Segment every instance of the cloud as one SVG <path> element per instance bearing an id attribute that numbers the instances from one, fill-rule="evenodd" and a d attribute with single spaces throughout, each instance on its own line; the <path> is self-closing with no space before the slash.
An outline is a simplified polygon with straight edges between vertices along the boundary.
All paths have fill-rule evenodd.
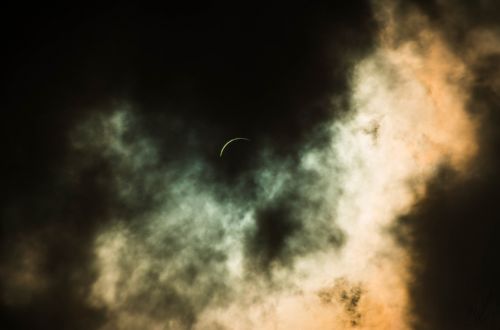
<path id="1" fill-rule="evenodd" d="M 490 22 L 475 27 L 462 36 L 449 29 L 467 15 L 457 5 L 449 21 L 436 19 L 448 2 L 411 4 L 392 1 L 374 1 L 371 9 L 348 11 L 331 31 L 323 13 L 304 23 L 294 11 L 291 22 L 272 30 L 270 36 L 296 36 L 251 52 L 257 38 L 265 38 L 275 16 L 267 15 L 256 35 L 244 30 L 232 47 L 197 58 L 212 30 L 228 38 L 208 39 L 219 46 L 231 40 L 227 26 L 240 26 L 230 20 L 208 29 L 187 50 L 192 61 L 180 62 L 180 70 L 168 66 L 185 57 L 180 54 L 135 69 L 147 72 L 136 81 L 148 81 L 128 95 L 110 103 L 99 101 L 73 118 L 61 117 L 65 128 L 53 136 L 67 138 L 58 150 L 51 175 L 45 179 L 49 188 L 27 191 L 25 203 L 12 197 L 5 212 L 10 224 L 21 223 L 6 245 L 15 251 L 2 254 L 0 273 L 2 281 L 2 301 L 12 321 L 25 314 L 40 324 L 79 324 L 81 328 L 126 329 L 324 329 L 407 329 L 417 326 L 440 329 L 461 323 L 448 321 L 458 304 L 445 297 L 467 276 L 452 274 L 451 269 L 466 275 L 482 265 L 472 262 L 474 251 L 483 251 L 478 240 L 472 240 L 474 248 L 454 247 L 469 261 L 467 273 L 440 242 L 455 243 L 445 236 L 452 232 L 464 241 L 467 222 L 476 213 L 493 220 L 494 203 L 471 198 L 470 188 L 482 195 L 495 192 L 491 185 L 471 181 L 479 169 L 494 173 L 497 117 L 491 108 L 498 98 L 498 81 L 495 74 L 499 39 Z M 223 159 L 217 156 L 221 143 L 232 133 L 252 138 L 252 143 L 235 145 Z M 485 300 L 478 281 L 494 282 L 492 274 L 474 280 L 480 301 Z M 492 220 L 474 228 L 478 237 L 485 237 Z M 347 21 L 363 21 L 355 34 Z M 297 21 L 308 27 L 307 32 L 294 31 Z M 37 314 L 31 310 L 41 303 L 46 307 Z M 218 58 L 230 50 L 239 56 Z M 230 62 L 227 69 L 214 73 L 226 61 Z M 204 15 L 196 14 L 190 21 L 203 20 Z M 186 32 L 187 37 L 195 38 L 195 29 Z M 440 287 L 450 276 L 458 279 Z M 467 301 L 475 296 L 464 289 Z M 129 43 L 141 45 L 136 35 Z M 330 76 L 322 72 L 335 66 Z M 144 63 L 148 56 L 136 54 Z M 145 31 L 156 24 L 149 22 Z"/>
<path id="2" fill-rule="evenodd" d="M 416 317 L 415 326 L 430 329 L 467 328 L 498 328 L 498 301 L 495 297 L 499 291 L 497 281 L 493 279 L 499 275 L 498 267 L 493 261 L 497 258 L 499 230 L 493 219 L 499 216 L 493 197 L 498 195 L 498 168 L 499 160 L 497 150 L 499 145 L 498 124 L 498 46 L 499 34 L 497 18 L 499 7 L 493 0 L 474 3 L 463 1 L 420 1 L 413 3 L 423 10 L 433 28 L 441 37 L 441 42 L 461 63 L 461 67 L 465 69 L 461 84 L 463 89 L 464 109 L 476 122 L 477 151 L 469 167 L 460 175 L 449 169 L 441 169 L 431 181 L 425 199 L 421 200 L 411 213 L 404 217 L 399 225 L 401 240 L 406 243 L 414 263 L 413 272 L 416 276 L 410 288 L 413 310 Z M 398 15 L 402 20 L 414 9 L 403 5 Z"/>
<path id="3" fill-rule="evenodd" d="M 126 222 L 118 217 L 96 237 L 94 248 L 97 278 L 88 301 L 108 311 L 108 327 L 133 327 L 146 324 L 160 328 L 166 324 L 197 328 L 216 327 L 235 328 L 247 324 L 249 328 L 283 327 L 287 324 L 320 328 L 329 324 L 345 327 L 409 328 L 413 322 L 408 292 L 413 262 L 407 252 L 391 237 L 390 230 L 400 216 L 408 214 L 416 203 L 427 195 L 427 182 L 445 165 L 464 175 L 477 150 L 476 133 L 477 121 L 466 112 L 470 79 L 466 65 L 447 48 L 439 33 L 428 26 L 425 18 L 417 13 L 409 18 L 418 23 L 410 38 L 396 34 L 398 21 L 392 16 L 381 16 L 382 24 L 379 46 L 374 52 L 356 64 L 352 72 L 350 103 L 351 108 L 344 116 L 322 126 L 331 141 L 322 147 L 308 149 L 307 142 L 299 152 L 299 162 L 276 158 L 270 150 L 264 149 L 255 162 L 256 166 L 241 178 L 253 183 L 254 194 L 245 194 L 242 185 L 228 186 L 226 182 L 217 182 L 211 164 L 195 154 L 171 164 L 160 163 L 156 144 L 141 127 L 140 115 L 130 107 L 88 121 L 75 135 L 74 148 L 109 159 L 114 169 L 112 184 L 123 205 L 127 205 L 144 196 L 156 201 L 150 209 Z M 336 305 L 334 313 L 325 304 L 324 298 L 330 283 L 336 283 L 343 278 L 357 283 L 350 304 L 340 298 L 328 303 Z M 305 303 L 311 313 L 298 312 Z"/>
<path id="4" fill-rule="evenodd" d="M 94 245 L 96 278 L 89 301 L 94 307 L 108 310 L 110 327 L 136 327 L 140 324 L 166 324 L 173 322 L 182 326 L 194 326 L 203 310 L 224 304 L 247 303 L 253 299 L 261 299 L 276 288 L 291 285 L 294 265 L 298 258 L 324 249 L 335 250 L 341 242 L 339 231 L 321 203 L 323 197 L 318 194 L 306 194 L 317 187 L 318 175 L 304 169 L 293 169 L 292 165 L 274 163 L 269 155 L 263 155 L 263 169 L 252 172 L 256 188 L 255 198 L 248 198 L 242 190 L 245 186 L 227 186 L 226 182 L 214 183 L 211 167 L 201 158 L 192 157 L 168 164 L 160 164 L 155 143 L 141 129 L 136 113 L 128 106 L 107 115 L 96 115 L 74 131 L 73 144 L 76 152 L 94 156 L 88 159 L 108 162 L 113 169 L 113 175 L 108 182 L 117 199 L 116 203 L 132 209 L 138 198 L 154 201 L 148 209 L 129 218 L 120 218 L 121 210 L 109 212 L 116 218 L 100 229 Z M 260 278 L 262 272 L 270 277 Z M 80 163 L 83 168 L 92 164 Z"/>

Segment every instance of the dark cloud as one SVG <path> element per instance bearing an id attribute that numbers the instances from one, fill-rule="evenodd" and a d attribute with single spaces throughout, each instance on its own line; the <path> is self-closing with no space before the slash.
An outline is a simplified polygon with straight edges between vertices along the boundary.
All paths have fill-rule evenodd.
<path id="1" fill-rule="evenodd" d="M 497 175 L 488 175 L 486 171 L 480 174 L 480 178 L 458 184 L 450 184 L 450 178 L 454 176 L 445 172 L 435 180 L 430 189 L 428 198 L 418 206 L 413 214 L 405 218 L 414 238 L 412 246 L 416 265 L 414 270 L 416 279 L 411 291 L 415 311 L 418 318 L 417 329 L 493 329 L 499 325 L 500 305 L 498 298 L 500 291 L 498 280 L 500 269 L 498 265 L 500 228 L 497 221 L 499 214 L 496 200 L 499 193 Z"/>
<path id="2" fill-rule="evenodd" d="M 267 273 L 272 266 L 283 266 L 288 267 L 293 266 L 294 259 L 305 254 L 318 251 L 330 247 L 340 247 L 344 243 L 345 237 L 341 230 L 332 226 L 332 218 L 330 213 L 335 208 L 331 206 L 324 211 L 324 196 L 318 196 L 310 192 L 321 187 L 320 178 L 307 171 L 296 169 L 286 169 L 294 174 L 293 182 L 287 182 L 286 187 L 281 194 L 268 201 L 263 206 L 256 208 L 255 221 L 255 228 L 247 233 L 246 242 L 246 247 L 250 262 L 255 263 Z"/>
<path id="3" fill-rule="evenodd" d="M 288 237 L 301 229 L 299 221 L 295 219 L 288 206 L 272 205 L 272 206 L 259 211 L 256 217 L 256 231 L 252 236 L 250 246 L 253 247 L 251 255 L 256 255 L 266 267 L 270 262 L 277 259 L 279 260 L 286 248 L 286 244 Z"/>

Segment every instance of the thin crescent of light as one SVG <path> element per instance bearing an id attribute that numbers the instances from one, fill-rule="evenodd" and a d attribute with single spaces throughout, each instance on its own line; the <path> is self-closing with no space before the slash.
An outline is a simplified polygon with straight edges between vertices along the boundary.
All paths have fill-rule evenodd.
<path id="1" fill-rule="evenodd" d="M 220 157 L 222 157 L 223 152 L 226 147 L 231 143 L 237 140 L 243 140 L 250 141 L 250 139 L 241 137 L 236 137 L 238 138 L 234 138 L 225 143 L 220 152 Z"/>

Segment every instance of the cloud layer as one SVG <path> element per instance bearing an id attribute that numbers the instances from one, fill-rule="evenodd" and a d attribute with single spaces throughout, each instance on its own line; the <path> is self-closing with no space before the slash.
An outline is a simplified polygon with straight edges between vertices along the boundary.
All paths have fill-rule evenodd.
<path id="1" fill-rule="evenodd" d="M 317 20 L 301 18 L 300 11 L 292 11 L 290 22 L 274 25 L 274 15 L 263 15 L 262 33 L 243 29 L 233 46 L 199 59 L 194 56 L 180 71 L 158 65 L 158 70 L 171 78 L 156 77 L 154 65 L 130 66 L 139 54 L 126 56 L 124 67 L 134 67 L 133 79 L 126 78 L 129 94 L 78 103 L 74 114 L 54 113 L 61 126 L 47 140 L 60 147 L 38 165 L 42 180 L 4 200 L 6 224 L 1 240 L 9 252 L 2 252 L 0 272 L 2 304 L 13 326 L 28 314 L 43 327 L 119 329 L 387 329 L 443 329 L 475 320 L 449 317 L 463 307 L 445 297 L 464 280 L 495 282 L 487 266 L 470 261 L 493 247 L 494 236 L 481 248 L 456 244 L 446 235 L 453 232 L 460 240 L 468 237 L 462 229 L 468 219 L 478 213 L 483 195 L 493 194 L 484 181 L 495 176 L 498 115 L 491 110 L 500 95 L 495 66 L 500 50 L 499 32 L 486 17 L 481 25 L 462 11 L 467 5 L 428 1 L 420 2 L 376 1 L 330 11 L 326 7 L 306 9 Z M 484 277 L 453 276 L 450 271 L 461 269 L 439 243 L 442 238 L 464 255 L 470 269 L 483 267 Z M 489 295 L 476 283 L 475 292 L 464 292 L 464 300 L 486 301 L 469 314 L 489 326 L 484 315 L 496 314 Z M 244 57 L 245 45 L 265 36 L 267 28 L 274 35 L 285 36 L 280 47 L 268 44 Z M 235 145 L 220 159 L 217 152 L 227 135 L 250 136 L 251 142 Z M 227 69 L 215 80 L 214 68 L 224 67 L 216 55 L 234 51 Z M 484 238 L 493 221 L 485 221 L 474 229 Z M 493 204 L 485 202 L 486 219 L 494 219 Z M 349 18 L 331 24 L 331 17 L 347 13 Z M 245 68 L 243 78 L 237 78 L 232 67 Z M 452 275 L 450 287 L 436 287 Z M 198 46 L 186 46 L 190 55 L 199 52 Z M 448 7 L 451 14 L 448 20 L 439 15 Z M 308 82 L 316 82 L 319 90 L 308 90 Z M 170 39 L 180 49 L 185 39 Z M 223 37 L 211 40 L 217 45 L 227 42 Z M 206 16 L 195 14 L 191 20 L 207 20 Z M 354 30 L 360 36 L 342 39 Z M 197 29 L 184 31 L 194 39 Z M 361 36 L 367 30 L 377 31 L 375 35 Z M 480 10 L 493 7 L 487 0 Z M 453 218 L 462 219 L 454 230 Z M 172 18 L 172 26 L 185 20 Z M 181 56 L 171 53 L 173 64 Z M 251 63 L 253 56 L 266 59 Z M 317 72 L 332 68 L 330 75 Z M 483 258 L 495 258 L 492 251 Z M 478 195 L 467 194 L 468 187 Z M 350 25 L 360 23 L 357 30 Z"/>

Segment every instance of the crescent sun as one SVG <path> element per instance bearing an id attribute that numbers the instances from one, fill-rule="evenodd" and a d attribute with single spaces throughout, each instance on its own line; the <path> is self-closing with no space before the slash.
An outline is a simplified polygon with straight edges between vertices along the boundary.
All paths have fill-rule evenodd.
<path id="1" fill-rule="evenodd" d="M 240 140 L 250 141 L 250 139 L 241 137 L 239 137 L 231 139 L 225 143 L 220 152 L 220 157 L 222 157 L 222 155 L 226 147 L 231 143 L 235 141 Z"/>

